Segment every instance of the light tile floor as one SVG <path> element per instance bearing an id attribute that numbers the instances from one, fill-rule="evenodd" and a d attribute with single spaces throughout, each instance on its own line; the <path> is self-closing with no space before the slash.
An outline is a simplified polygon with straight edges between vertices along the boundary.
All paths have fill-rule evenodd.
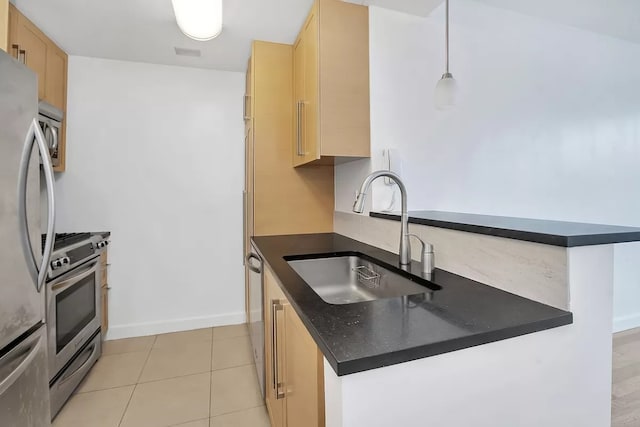
<path id="1" fill-rule="evenodd" d="M 271 427 L 260 395 L 246 325 L 239 325 L 104 342 L 102 357 L 54 421 L 53 427 Z M 613 335 L 613 352 L 612 427 L 640 427 L 640 328 Z"/>
<path id="2" fill-rule="evenodd" d="M 54 421 L 54 427 L 270 427 L 259 389 L 246 325 L 237 325 L 105 342 L 101 358 Z"/>
<path id="3" fill-rule="evenodd" d="M 615 334 L 613 338 L 613 369 L 612 400 L 612 427 L 640 427 L 640 328 Z"/>

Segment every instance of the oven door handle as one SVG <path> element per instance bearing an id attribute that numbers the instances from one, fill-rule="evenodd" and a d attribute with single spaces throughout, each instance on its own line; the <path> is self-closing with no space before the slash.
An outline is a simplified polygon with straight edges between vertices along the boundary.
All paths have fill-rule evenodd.
<path id="1" fill-rule="evenodd" d="M 57 293 L 61 292 L 68 288 L 77 282 L 87 277 L 96 272 L 99 265 L 97 261 L 92 262 L 92 265 L 87 267 L 82 268 L 80 272 L 72 277 L 59 282 L 52 285 L 52 291 L 55 291 Z"/>

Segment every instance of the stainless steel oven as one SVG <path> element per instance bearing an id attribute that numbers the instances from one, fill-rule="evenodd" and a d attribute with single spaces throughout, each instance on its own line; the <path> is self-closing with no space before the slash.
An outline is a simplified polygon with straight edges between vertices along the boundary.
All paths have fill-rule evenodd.
<path id="1" fill-rule="evenodd" d="M 54 418 L 101 355 L 101 284 L 102 266 L 100 256 L 108 244 L 108 238 L 101 233 L 86 233 L 56 233 L 54 244 L 54 249 L 49 266 L 46 287 L 46 322 L 47 326 L 50 387 L 51 414 Z"/>
<path id="2" fill-rule="evenodd" d="M 59 373 L 50 384 L 51 417 L 55 417 L 78 386 L 101 355 L 102 350 L 101 347 L 102 344 L 101 335 L 98 330 L 89 342 L 85 343 L 80 349 L 75 357 L 69 362 L 64 370 Z"/>
<path id="3" fill-rule="evenodd" d="M 52 377 L 56 376 L 74 357 L 83 345 L 85 345 L 100 328 L 101 324 L 100 283 L 99 276 L 100 270 L 99 255 L 90 259 L 83 264 L 47 283 L 47 314 L 48 336 L 49 372 Z"/>

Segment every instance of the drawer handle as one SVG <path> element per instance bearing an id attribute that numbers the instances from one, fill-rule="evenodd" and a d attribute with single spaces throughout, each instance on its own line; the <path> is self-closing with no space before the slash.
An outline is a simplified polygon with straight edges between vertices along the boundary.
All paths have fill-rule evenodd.
<path id="1" fill-rule="evenodd" d="M 19 51 L 20 53 L 19 45 L 17 44 L 13 44 L 11 49 L 15 51 L 15 59 L 18 60 L 19 60 Z"/>
<path id="2" fill-rule="evenodd" d="M 18 61 L 26 65 L 27 59 L 27 54 L 26 50 L 22 49 L 19 49 L 18 53 L 19 51 Z"/>
<path id="3" fill-rule="evenodd" d="M 84 350 L 83 354 L 89 354 L 79 367 L 72 372 L 64 376 L 61 381 L 60 385 L 64 384 L 72 379 L 77 374 L 83 370 L 91 361 L 97 350 L 97 345 L 94 343 Z"/>

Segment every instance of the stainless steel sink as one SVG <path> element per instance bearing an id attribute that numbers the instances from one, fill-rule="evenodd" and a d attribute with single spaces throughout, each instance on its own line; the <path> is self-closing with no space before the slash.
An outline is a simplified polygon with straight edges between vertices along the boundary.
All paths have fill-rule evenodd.
<path id="1" fill-rule="evenodd" d="M 433 292 L 441 287 L 428 282 L 417 283 L 359 256 L 352 255 L 302 259 L 287 259 L 288 263 L 309 286 L 326 302 L 332 304 L 345 304 Z"/>

